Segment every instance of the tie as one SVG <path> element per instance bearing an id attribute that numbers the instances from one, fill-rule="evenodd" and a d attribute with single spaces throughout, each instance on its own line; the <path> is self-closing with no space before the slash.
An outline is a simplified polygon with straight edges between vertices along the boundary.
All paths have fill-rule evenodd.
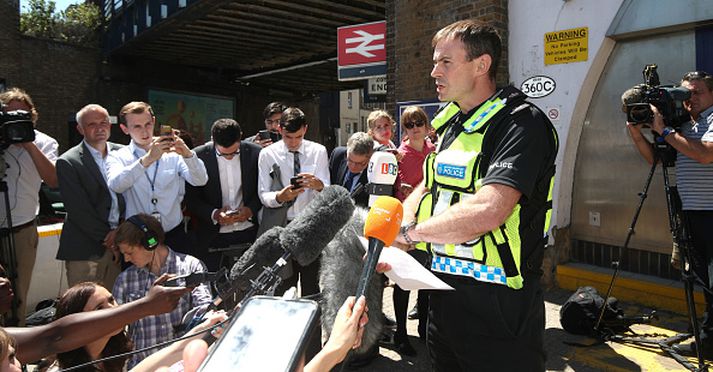
<path id="1" fill-rule="evenodd" d="M 350 191 L 351 193 L 353 190 L 355 185 L 354 181 L 356 177 L 358 177 L 360 173 L 352 173 L 351 171 L 347 171 L 346 177 L 345 178 L 344 187 Z"/>
<path id="2" fill-rule="evenodd" d="M 299 157 L 299 152 L 297 151 L 289 151 L 293 154 L 294 158 L 293 166 L 294 176 L 295 176 L 300 173 L 301 173 L 301 169 Z"/>

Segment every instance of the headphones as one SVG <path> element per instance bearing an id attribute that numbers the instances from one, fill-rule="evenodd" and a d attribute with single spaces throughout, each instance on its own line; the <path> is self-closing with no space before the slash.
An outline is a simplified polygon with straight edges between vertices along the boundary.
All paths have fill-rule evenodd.
<path id="1" fill-rule="evenodd" d="M 157 235 L 154 231 L 150 229 L 138 215 L 134 215 L 126 219 L 137 227 L 142 231 L 144 235 L 142 243 L 143 246 L 146 250 L 151 251 L 155 250 L 159 243 Z"/>

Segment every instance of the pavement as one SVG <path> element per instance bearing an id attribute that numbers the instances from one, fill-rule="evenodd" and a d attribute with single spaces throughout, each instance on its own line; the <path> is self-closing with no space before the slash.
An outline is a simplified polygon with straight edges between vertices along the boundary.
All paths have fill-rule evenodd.
<path id="1" fill-rule="evenodd" d="M 643 346 L 617 342 L 599 342 L 592 338 L 570 334 L 563 330 L 559 321 L 559 311 L 562 304 L 568 299 L 572 292 L 561 289 L 552 289 L 545 292 L 546 324 L 544 336 L 547 355 L 546 371 L 684 371 L 688 370 L 665 353 L 656 345 Z M 379 356 L 368 365 L 351 371 L 376 371 L 393 372 L 408 371 L 412 372 L 431 371 L 426 344 L 419 339 L 417 330 L 418 320 L 409 320 L 407 326 L 411 343 L 418 353 L 415 357 L 400 356 L 397 352 L 381 347 Z M 684 315 L 661 311 L 656 313 L 659 318 L 650 324 L 638 324 L 630 327 L 636 334 L 646 336 L 650 340 L 660 341 L 667 337 L 687 330 L 687 317 Z M 625 315 L 632 316 L 646 314 L 652 310 L 632 303 L 620 303 L 620 307 L 624 309 Z M 384 292 L 384 312 L 393 318 L 392 295 L 392 288 L 386 288 Z M 414 292 L 410 297 L 409 310 L 415 304 L 416 296 Z M 688 358 L 694 367 L 698 365 L 696 359 Z M 591 346 L 573 346 L 572 343 Z M 713 368 L 713 363 L 708 364 Z"/>

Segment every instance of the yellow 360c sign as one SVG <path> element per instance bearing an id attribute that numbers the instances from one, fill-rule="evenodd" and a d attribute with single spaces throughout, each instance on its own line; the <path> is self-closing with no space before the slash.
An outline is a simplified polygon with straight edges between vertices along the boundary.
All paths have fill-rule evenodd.
<path id="1" fill-rule="evenodd" d="M 577 28 L 546 33 L 544 35 L 544 55 L 545 65 L 549 65 L 585 61 L 588 59 L 588 27 Z"/>

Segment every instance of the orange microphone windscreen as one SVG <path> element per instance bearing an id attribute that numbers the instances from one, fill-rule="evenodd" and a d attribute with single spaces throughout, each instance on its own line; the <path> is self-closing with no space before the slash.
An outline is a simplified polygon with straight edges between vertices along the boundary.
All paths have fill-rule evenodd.
<path id="1" fill-rule="evenodd" d="M 364 229 L 364 236 L 367 238 L 375 238 L 382 241 L 387 246 L 391 245 L 399 232 L 403 214 L 403 207 L 401 202 L 394 197 L 381 195 L 377 198 L 371 208 L 366 218 Z"/>

